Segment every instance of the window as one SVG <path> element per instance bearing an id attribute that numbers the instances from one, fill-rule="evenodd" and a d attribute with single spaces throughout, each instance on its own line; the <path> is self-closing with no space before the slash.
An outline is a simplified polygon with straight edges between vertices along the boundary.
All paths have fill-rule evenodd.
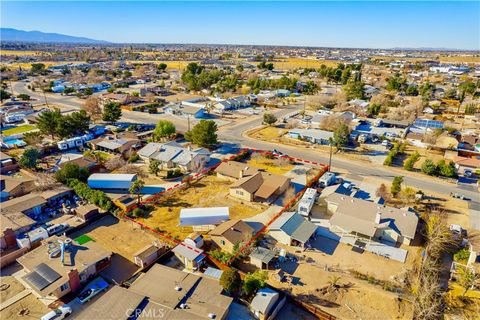
<path id="1" fill-rule="evenodd" d="M 225 240 L 220 240 L 220 243 L 223 245 L 225 245 Z"/>
<path id="2" fill-rule="evenodd" d="M 62 292 L 68 289 L 69 288 L 69 284 L 67 283 L 63 284 L 60 288 L 60 292 L 61 290 Z"/>
<path id="3" fill-rule="evenodd" d="M 243 196 L 243 191 L 239 190 L 236 190 L 236 194 L 242 196 Z"/>

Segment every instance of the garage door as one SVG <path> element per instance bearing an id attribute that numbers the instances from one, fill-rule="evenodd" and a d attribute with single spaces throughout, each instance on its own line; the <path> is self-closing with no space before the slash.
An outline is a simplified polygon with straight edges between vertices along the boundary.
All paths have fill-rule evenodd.
<path id="1" fill-rule="evenodd" d="M 318 236 L 322 236 L 333 240 L 338 241 L 340 240 L 340 236 L 330 231 L 326 228 L 322 227 L 317 227 L 316 234 Z"/>

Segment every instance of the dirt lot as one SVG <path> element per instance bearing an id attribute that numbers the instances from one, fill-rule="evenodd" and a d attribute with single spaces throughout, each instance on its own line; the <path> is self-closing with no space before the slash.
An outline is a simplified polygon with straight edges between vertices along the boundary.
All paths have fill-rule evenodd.
<path id="1" fill-rule="evenodd" d="M 2 287 L 0 290 L 0 300 L 3 302 L 13 297 L 19 293 L 25 290 L 24 286 L 19 282 L 12 276 L 2 276 L 0 279 L 0 283 Z"/>
<path id="2" fill-rule="evenodd" d="M 118 219 L 112 216 L 107 216 L 101 219 L 85 228 L 80 232 L 73 235 L 74 238 L 84 234 L 87 235 L 104 247 L 104 248 L 120 255 L 133 262 L 133 255 L 138 251 L 158 239 L 148 231 L 141 230 L 136 224 Z"/>
<path id="3" fill-rule="evenodd" d="M 44 315 L 50 311 L 42 302 L 38 301 L 36 297 L 32 294 L 27 295 L 27 296 L 6 308 L 0 311 L 0 318 L 3 319 L 15 320 L 19 319 L 20 320 L 40 319 Z"/>
<path id="4" fill-rule="evenodd" d="M 273 62 L 276 69 L 289 70 L 301 68 L 319 68 L 323 64 L 327 66 L 332 67 L 338 65 L 339 61 L 329 60 L 317 60 L 297 58 L 287 58 L 285 59 L 278 59 Z"/>
<path id="5" fill-rule="evenodd" d="M 159 201 L 155 210 L 151 212 L 149 217 L 139 219 L 139 221 L 151 227 L 157 227 L 162 231 L 169 233 L 182 239 L 192 232 L 192 227 L 178 227 L 180 210 L 183 208 L 208 207 L 217 207 L 228 206 L 230 209 L 230 219 L 241 219 L 251 217 L 265 210 L 267 206 L 254 203 L 244 203 L 229 196 L 229 186 L 233 183 L 229 180 L 223 179 L 210 175 L 202 178 L 196 181 L 188 188 L 176 191 L 164 197 Z"/>
<path id="6" fill-rule="evenodd" d="M 283 175 L 291 171 L 295 167 L 290 164 L 288 160 L 276 159 L 269 159 L 259 154 L 254 154 L 247 162 L 248 166 L 264 169 L 270 173 Z"/>
<path id="7" fill-rule="evenodd" d="M 411 308 L 408 303 L 399 301 L 396 294 L 385 291 L 379 287 L 372 285 L 343 273 L 327 272 L 317 266 L 301 262 L 293 267 L 293 285 L 286 282 L 280 283 L 272 278 L 268 281 L 274 286 L 289 290 L 301 300 L 321 308 L 325 311 L 341 319 L 412 319 Z M 338 288 L 326 291 L 335 276 L 341 277 L 337 282 Z"/>

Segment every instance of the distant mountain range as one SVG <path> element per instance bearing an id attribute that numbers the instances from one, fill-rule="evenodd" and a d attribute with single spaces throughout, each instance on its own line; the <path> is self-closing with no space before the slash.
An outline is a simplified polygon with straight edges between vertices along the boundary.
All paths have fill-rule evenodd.
<path id="1" fill-rule="evenodd" d="M 101 40 L 97 40 L 83 37 L 78 37 L 55 33 L 46 33 L 38 31 L 27 31 L 10 28 L 0 28 L 0 38 L 2 42 L 26 42 L 49 43 L 72 43 L 95 44 L 108 44 L 109 42 Z"/>

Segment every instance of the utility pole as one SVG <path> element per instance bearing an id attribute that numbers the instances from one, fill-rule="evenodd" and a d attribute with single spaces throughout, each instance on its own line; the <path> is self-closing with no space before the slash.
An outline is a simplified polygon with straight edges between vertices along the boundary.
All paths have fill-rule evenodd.
<path id="1" fill-rule="evenodd" d="M 333 147 L 333 139 L 331 138 L 329 138 L 330 150 L 329 160 L 329 164 L 328 171 L 331 172 L 332 159 Z"/>
<path id="2" fill-rule="evenodd" d="M 188 113 L 187 118 L 188 128 L 187 132 L 190 131 L 190 116 Z"/>
<path id="3" fill-rule="evenodd" d="M 45 89 L 41 90 L 43 91 L 45 102 L 46 106 L 49 107 L 46 95 Z"/>

